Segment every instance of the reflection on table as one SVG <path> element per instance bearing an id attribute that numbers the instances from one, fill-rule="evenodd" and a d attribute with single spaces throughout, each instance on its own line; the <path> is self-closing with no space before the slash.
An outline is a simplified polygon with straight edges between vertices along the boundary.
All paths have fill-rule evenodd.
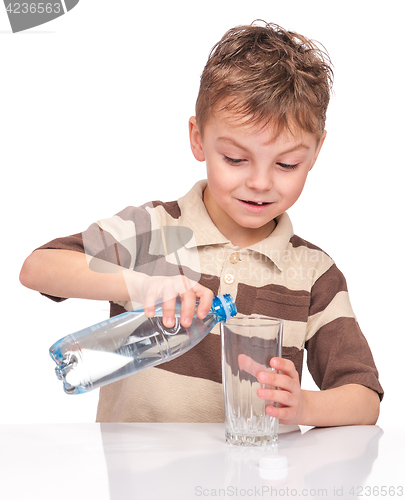
<path id="1" fill-rule="evenodd" d="M 298 429 L 285 427 L 276 445 L 265 447 L 239 447 L 226 444 L 223 424 L 102 424 L 4 425 L 0 427 L 2 445 L 0 455 L 1 474 L 0 495 L 1 499 L 79 499 L 90 498 L 115 500 L 152 499 L 234 498 L 249 497 L 257 498 L 292 497 L 321 498 L 400 497 L 403 480 L 401 473 L 404 464 L 397 445 L 404 442 L 404 432 L 400 428 L 384 431 L 379 426 L 354 426 L 331 428 L 314 428 L 303 433 Z M 281 470 L 264 469 L 259 467 L 261 456 L 281 455 L 287 458 L 288 468 Z M 383 486 L 388 488 L 385 496 Z"/>

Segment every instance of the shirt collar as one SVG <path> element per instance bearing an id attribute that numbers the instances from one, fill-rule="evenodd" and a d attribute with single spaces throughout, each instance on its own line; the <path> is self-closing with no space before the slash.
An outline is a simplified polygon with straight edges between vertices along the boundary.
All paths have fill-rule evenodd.
<path id="1" fill-rule="evenodd" d="M 190 191 L 184 196 L 179 199 L 178 202 L 181 212 L 179 223 L 193 230 L 194 237 L 185 246 L 190 248 L 209 245 L 226 244 L 232 245 L 230 241 L 222 235 L 213 222 L 208 213 L 204 204 L 202 194 L 207 184 L 207 180 L 203 180 L 196 183 Z M 271 234 L 263 240 L 246 248 L 264 255 L 274 262 L 274 263 L 282 272 L 289 242 L 294 233 L 291 221 L 287 213 L 284 213 L 276 218 L 277 225 Z"/>
<path id="2" fill-rule="evenodd" d="M 189 248 L 200 246 L 230 243 L 222 234 L 215 225 L 207 212 L 203 199 L 203 192 L 207 184 L 207 180 L 201 180 L 195 184 L 191 190 L 184 196 L 179 199 L 178 202 L 181 212 L 179 223 L 192 229 L 194 236 L 185 246 Z"/>
<path id="3" fill-rule="evenodd" d="M 278 267 L 280 271 L 283 271 L 290 240 L 294 233 L 292 224 L 288 214 L 285 212 L 275 218 L 277 224 L 272 233 L 265 239 L 247 248 L 260 253 L 264 255 L 274 262 L 274 264 Z"/>

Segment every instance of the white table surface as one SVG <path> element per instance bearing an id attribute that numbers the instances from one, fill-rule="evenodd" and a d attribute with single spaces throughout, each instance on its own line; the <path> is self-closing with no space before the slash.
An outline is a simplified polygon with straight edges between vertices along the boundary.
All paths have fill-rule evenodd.
<path id="1" fill-rule="evenodd" d="M 238 447 L 226 444 L 223 424 L 66 424 L 0 425 L 0 500 L 56 499 L 117 500 L 223 498 L 333 498 L 337 499 L 372 498 L 405 498 L 405 467 L 404 454 L 405 434 L 402 427 L 382 429 L 378 426 L 358 426 L 312 429 L 302 433 L 298 430 L 280 435 L 276 447 Z M 289 467 L 282 471 L 266 471 L 259 467 L 260 457 L 276 453 L 287 457 Z"/>

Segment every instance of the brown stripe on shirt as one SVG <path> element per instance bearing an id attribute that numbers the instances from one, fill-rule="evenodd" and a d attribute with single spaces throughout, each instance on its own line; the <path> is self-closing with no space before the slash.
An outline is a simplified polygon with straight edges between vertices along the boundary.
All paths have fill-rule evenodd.
<path id="1" fill-rule="evenodd" d="M 220 335 L 209 333 L 206 338 L 192 348 L 192 349 L 171 361 L 162 364 L 156 367 L 165 370 L 173 372 L 182 375 L 207 379 L 218 383 L 222 383 L 221 362 L 221 339 Z"/>
<path id="2" fill-rule="evenodd" d="M 76 251 L 82 253 L 84 253 L 82 233 L 77 233 L 72 235 L 56 239 L 53 240 L 37 248 L 36 250 L 45 249 L 58 249 Z"/>
<path id="3" fill-rule="evenodd" d="M 124 313 L 128 312 L 123 306 L 114 302 L 110 301 L 110 317 L 116 316 Z"/>
<path id="4" fill-rule="evenodd" d="M 221 337 L 215 334 L 209 333 L 206 338 L 187 352 L 175 359 L 157 366 L 156 368 L 191 377 L 198 377 L 218 383 L 222 383 L 221 358 Z M 282 347 L 282 357 L 292 361 L 299 375 L 300 383 L 301 379 L 303 362 L 303 350 L 295 347 Z M 263 365 L 262 360 L 255 359 L 254 348 L 252 345 L 251 339 L 246 339 L 244 354 L 248 355 Z M 232 354 L 235 356 L 240 355 L 240 350 Z M 247 373 L 245 379 L 248 381 L 249 377 Z M 258 350 L 262 353 L 262 349 Z"/>
<path id="5" fill-rule="evenodd" d="M 304 290 L 292 290 L 280 285 L 271 284 L 258 288 L 239 282 L 236 304 L 239 313 L 246 315 L 260 314 L 285 320 L 306 322 L 308 318 L 308 310 L 310 302 L 310 293 Z"/>
<path id="6" fill-rule="evenodd" d="M 299 349 L 296 347 L 284 347 L 283 345 L 282 350 L 282 358 L 287 359 L 293 362 L 296 369 L 298 373 L 300 382 L 301 384 L 303 363 L 304 351 L 303 349 Z"/>
<path id="7" fill-rule="evenodd" d="M 311 243 L 296 235 L 293 235 L 290 240 L 291 245 L 295 248 L 302 246 L 306 247 L 312 250 L 316 250 L 322 253 L 323 254 L 328 255 L 324 251 L 317 246 Z"/>
<path id="8" fill-rule="evenodd" d="M 36 250 L 47 249 L 52 249 L 76 251 L 82 253 L 86 253 L 88 256 L 128 268 L 131 260 L 131 256 L 127 249 L 110 234 L 109 232 L 105 231 L 96 224 L 92 224 L 86 231 L 86 248 L 84 248 L 83 239 L 83 233 L 79 233 L 65 237 L 62 237 L 51 241 L 37 248 Z M 92 268 L 92 262 L 90 259 L 89 266 L 90 269 L 97 271 L 97 265 L 95 260 Z"/>
<path id="9" fill-rule="evenodd" d="M 347 291 L 347 285 L 344 277 L 335 264 L 333 264 L 313 285 L 311 293 L 311 305 L 309 313 L 310 316 L 322 311 L 329 305 L 336 294 L 342 291 Z"/>
<path id="10" fill-rule="evenodd" d="M 213 292 L 214 295 L 218 295 L 218 293 L 220 285 L 220 279 L 218 276 L 207 274 L 202 273 L 199 280 L 199 284 L 209 289 Z"/>
<path id="11" fill-rule="evenodd" d="M 86 231 L 86 246 L 85 251 L 87 256 L 92 257 L 97 260 L 89 259 L 89 269 L 98 272 L 105 272 L 97 261 L 98 259 L 124 268 L 129 269 L 131 262 L 131 255 L 125 246 L 122 245 L 122 242 L 117 241 L 109 232 L 104 230 L 95 224 Z M 94 245 L 89 237 L 92 233 L 101 235 L 96 244 L 96 237 L 94 240 Z"/>
<path id="12" fill-rule="evenodd" d="M 378 379 L 378 373 L 370 350 L 367 342 L 354 318 L 340 317 L 320 328 L 318 332 L 306 343 L 309 370 L 315 382 L 322 391 L 347 384 L 352 384 L 356 383 L 367 387 L 377 392 L 382 400 L 383 391 Z"/>
<path id="13" fill-rule="evenodd" d="M 157 201 L 153 201 L 152 204 L 155 208 L 161 205 L 164 209 L 172 218 L 177 219 L 181 216 L 181 211 L 179 205 L 177 201 L 167 202 Z"/>

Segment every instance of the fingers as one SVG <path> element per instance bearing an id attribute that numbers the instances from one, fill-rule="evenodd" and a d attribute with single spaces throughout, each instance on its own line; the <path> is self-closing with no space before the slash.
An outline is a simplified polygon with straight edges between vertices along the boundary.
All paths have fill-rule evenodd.
<path id="1" fill-rule="evenodd" d="M 162 309 L 163 311 L 163 323 L 167 328 L 171 328 L 175 326 L 176 306 L 176 299 L 177 297 L 172 290 L 164 292 L 163 297 Z"/>
<path id="2" fill-rule="evenodd" d="M 146 316 L 153 317 L 155 313 L 155 304 L 158 302 L 162 302 L 163 315 L 164 319 L 164 324 L 168 327 L 174 326 L 174 322 L 177 293 L 174 288 L 167 286 L 162 289 L 157 288 L 151 280 L 144 297 L 144 309 Z"/>
<path id="3" fill-rule="evenodd" d="M 261 376 L 263 372 L 261 372 L 258 377 L 259 382 L 260 382 L 266 386 L 257 390 L 258 397 L 267 401 L 275 403 L 279 403 L 282 405 L 287 405 L 292 404 L 293 400 L 290 396 L 294 393 L 295 385 L 293 379 L 292 379 L 286 375 L 278 374 L 265 374 L 268 375 L 275 375 L 272 377 L 263 377 Z"/>
<path id="4" fill-rule="evenodd" d="M 270 366 L 276 371 L 268 372 L 262 371 L 258 373 L 257 378 L 260 383 L 265 385 L 274 387 L 286 391 L 293 391 L 296 387 L 297 381 L 299 385 L 298 374 L 292 361 L 275 357 L 270 360 Z M 258 389 L 261 391 L 267 391 L 267 389 Z"/>
<path id="5" fill-rule="evenodd" d="M 181 311 L 180 322 L 182 326 L 186 327 L 190 326 L 196 311 L 196 303 L 198 299 L 197 316 L 201 319 L 205 318 L 211 308 L 213 296 L 213 292 L 205 287 L 197 283 L 187 289 L 184 293 L 180 294 L 181 304 Z"/>
<path id="6" fill-rule="evenodd" d="M 302 400 L 302 393 L 298 374 L 293 363 L 289 360 L 278 358 L 273 358 L 270 363 L 273 368 L 280 372 L 265 372 L 261 371 L 257 376 L 258 381 L 268 387 L 258 389 L 257 394 L 259 398 L 270 401 L 276 405 L 267 405 L 265 412 L 269 415 L 279 419 L 281 423 L 288 424 L 295 423 L 299 423 L 301 417 L 303 401 Z"/>
<path id="7" fill-rule="evenodd" d="M 187 327 L 191 325 L 192 319 L 195 313 L 196 301 L 196 296 L 194 292 L 190 290 L 180 296 L 182 302 L 181 307 L 181 311 L 180 322 L 182 326 Z"/>
<path id="8" fill-rule="evenodd" d="M 145 286 L 144 299 L 144 308 L 145 314 L 149 317 L 153 317 L 155 313 L 155 305 L 158 301 L 162 303 L 163 324 L 169 328 L 175 326 L 176 304 L 176 300 L 179 296 L 181 300 L 181 309 L 180 322 L 183 327 L 190 327 L 195 312 L 197 298 L 199 301 L 197 312 L 198 317 L 202 319 L 207 315 L 212 305 L 213 293 L 208 289 L 199 284 L 188 279 L 183 276 L 176 276 L 174 277 L 151 277 L 147 282 Z"/>
<path id="9" fill-rule="evenodd" d="M 212 305 L 212 303 L 214 296 L 213 292 L 209 289 L 197 283 L 193 288 L 195 294 L 199 301 L 197 312 L 197 316 L 201 319 L 205 318 L 210 310 Z"/>
<path id="10" fill-rule="evenodd" d="M 145 314 L 149 317 L 153 317 L 155 313 L 155 304 L 159 302 L 162 304 L 163 316 L 163 323 L 168 327 L 174 326 L 175 322 L 175 317 L 176 301 L 177 297 L 182 295 L 188 291 L 192 286 L 191 282 L 182 276 L 167 277 L 159 276 L 145 278 L 143 285 L 142 300 L 143 301 Z"/>
<path id="11" fill-rule="evenodd" d="M 282 358 L 277 357 L 273 357 L 270 361 L 270 366 L 276 370 L 282 371 L 285 374 L 291 377 L 299 376 L 298 375 L 294 363 L 290 360 L 289 360 Z"/>

